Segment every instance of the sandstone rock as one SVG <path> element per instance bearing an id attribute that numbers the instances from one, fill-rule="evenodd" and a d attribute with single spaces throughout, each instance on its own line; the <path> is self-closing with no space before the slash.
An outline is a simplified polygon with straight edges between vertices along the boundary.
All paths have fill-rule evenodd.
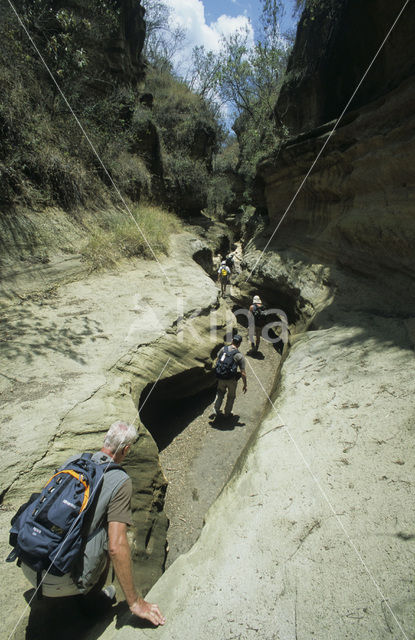
<path id="1" fill-rule="evenodd" d="M 44 294 L 16 305 L 6 295 L 4 302 L 2 373 L 0 380 L 3 408 L 0 436 L 2 450 L 7 452 L 1 471 L 2 508 L 0 518 L 3 535 L 1 546 L 3 558 L 7 553 L 7 533 L 11 515 L 31 492 L 39 489 L 59 464 L 76 451 L 100 449 L 103 436 L 111 422 L 121 417 L 139 424 L 142 436 L 127 461 L 126 467 L 133 479 L 134 545 L 135 570 L 137 581 L 145 593 L 161 573 L 165 557 L 165 535 L 167 523 L 162 506 L 166 482 L 158 461 L 158 451 L 153 439 L 137 418 L 137 408 L 144 390 L 151 383 L 163 384 L 170 380 L 169 392 L 184 397 L 212 383 L 210 354 L 219 339 L 211 333 L 209 309 L 217 307 L 217 287 L 192 258 L 193 236 L 185 235 L 172 240 L 176 259 L 164 258 L 161 263 L 142 261 L 122 266 L 118 270 L 61 285 L 53 295 Z M 0 598 L 7 635 L 11 632 L 27 583 L 15 565 L 5 565 L 6 580 L 14 585 L 13 593 L 0 589 Z M 24 300 L 25 283 L 28 290 L 33 286 L 33 276 L 24 283 L 24 274 L 20 274 L 19 291 Z M 8 293 L 14 289 L 11 276 L 8 282 Z M 26 613 L 19 632 L 23 634 Z M 192 377 L 190 385 L 187 375 L 189 369 Z"/>
<path id="2" fill-rule="evenodd" d="M 277 164 L 271 160 L 259 167 L 265 181 L 265 192 L 270 220 L 267 236 L 257 239 L 255 245 L 259 250 L 266 246 L 272 233 L 277 229 L 261 263 L 267 262 L 270 248 L 282 255 L 297 255 L 304 265 L 323 264 L 328 271 L 326 276 L 342 297 L 341 272 L 355 273 L 363 288 L 371 290 L 370 303 L 363 295 L 360 301 L 368 308 L 374 301 L 374 290 L 379 291 L 374 307 L 400 314 L 413 313 L 415 300 L 412 284 L 414 273 L 413 250 L 415 238 L 415 224 L 412 212 L 412 165 L 415 148 L 411 132 L 414 125 L 412 105 L 415 97 L 414 83 L 407 81 L 387 96 L 349 115 L 349 121 L 338 128 L 304 184 L 302 182 L 335 123 L 329 124 L 290 141 L 281 151 Z"/>
<path id="3" fill-rule="evenodd" d="M 166 626 L 152 632 L 158 638 L 206 639 L 236 637 L 281 638 L 301 637 L 366 639 L 409 636 L 414 623 L 412 580 L 407 571 L 412 559 L 408 536 L 414 535 L 410 515 L 414 509 L 413 472 L 414 465 L 412 415 L 415 408 L 411 388 L 414 366 L 413 356 L 402 321 L 380 318 L 374 320 L 350 313 L 346 325 L 342 317 L 332 327 L 298 335 L 284 364 L 280 392 L 253 442 L 238 466 L 230 483 L 210 510 L 199 541 L 188 554 L 177 559 L 146 597 L 158 603 L 167 617 Z M 129 618 L 110 624 L 102 636 L 105 640 L 148 637 L 146 631 L 131 627 Z"/>

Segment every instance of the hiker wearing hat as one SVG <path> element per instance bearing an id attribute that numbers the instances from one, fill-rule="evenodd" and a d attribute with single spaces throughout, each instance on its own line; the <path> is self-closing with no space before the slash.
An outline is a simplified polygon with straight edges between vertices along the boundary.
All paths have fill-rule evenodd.
<path id="1" fill-rule="evenodd" d="M 220 266 L 218 270 L 218 281 L 220 282 L 221 290 L 221 296 L 224 297 L 226 292 L 226 288 L 231 271 L 229 267 L 227 266 L 226 261 L 227 260 L 222 260 Z"/>
<path id="2" fill-rule="evenodd" d="M 252 304 L 249 308 L 249 313 L 248 317 L 249 325 L 249 337 L 251 344 L 251 348 L 252 352 L 257 352 L 259 347 L 262 330 L 266 322 L 266 316 L 264 312 L 264 309 L 261 298 L 257 295 L 255 295 L 252 300 Z M 255 336 L 255 342 L 253 341 Z"/>
<path id="3" fill-rule="evenodd" d="M 238 349 L 242 341 L 242 337 L 237 333 L 233 338 L 231 346 L 224 346 L 219 352 L 215 370 L 218 380 L 217 393 L 214 405 L 214 412 L 213 417 L 220 415 L 221 406 L 226 392 L 227 396 L 224 415 L 227 417 L 232 417 L 232 410 L 235 399 L 237 386 L 239 377 L 242 377 L 243 385 L 243 393 L 247 392 L 247 381 L 245 367 L 245 359 Z M 240 373 L 238 372 L 239 367 Z"/>

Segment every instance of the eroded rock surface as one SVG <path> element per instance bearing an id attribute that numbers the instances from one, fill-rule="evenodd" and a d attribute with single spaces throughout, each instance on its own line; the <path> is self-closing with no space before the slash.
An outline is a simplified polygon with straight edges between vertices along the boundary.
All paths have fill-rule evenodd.
<path id="1" fill-rule="evenodd" d="M 216 335 L 211 340 L 209 310 L 218 306 L 216 285 L 192 259 L 193 252 L 201 243 L 189 234 L 173 238 L 172 252 L 177 258 L 163 258 L 162 263 L 139 261 L 132 266 L 125 265 L 110 273 L 94 275 L 50 290 L 50 279 L 44 291 L 40 283 L 37 295 L 29 295 L 34 281 L 33 272 L 26 283 L 22 272 L 16 282 L 17 303 L 12 304 L 13 280 L 9 279 L 3 297 L 1 392 L 3 408 L 0 431 L 3 460 L 1 467 L 1 491 L 3 499 L 0 515 L 2 534 L 1 547 L 3 558 L 8 552 L 8 533 L 10 517 L 20 504 L 43 484 L 55 468 L 76 451 L 99 449 L 108 426 L 116 419 L 136 420 L 142 436 L 127 460 L 126 467 L 133 479 L 134 545 L 137 583 L 146 591 L 160 575 L 164 564 L 167 521 L 162 509 L 166 481 L 159 464 L 157 445 L 137 418 L 137 409 L 143 389 L 150 383 L 162 384 L 166 378 L 180 379 L 181 374 L 191 368 L 200 388 L 212 385 L 210 354 L 215 345 Z M 3 569 L 8 587 L 0 590 L 4 629 L 8 636 L 17 620 L 16 611 L 24 608 L 23 594 L 29 586 L 14 565 L 5 565 Z M 27 611 L 14 638 L 23 637 Z M 176 394 L 183 392 L 177 384 Z M 188 394 L 194 390 L 188 385 Z"/>
<path id="2" fill-rule="evenodd" d="M 411 569 L 415 533 L 411 516 L 415 507 L 413 482 L 415 464 L 413 418 L 415 406 L 411 390 L 414 370 L 413 354 L 404 325 L 388 318 L 365 323 L 357 317 L 346 326 L 339 322 L 327 328 L 298 335 L 285 363 L 278 398 L 231 482 L 210 510 L 200 539 L 188 554 L 177 559 L 148 594 L 148 599 L 159 602 L 167 617 L 166 626 L 150 633 L 156 638 L 260 638 L 267 639 L 306 638 L 377 639 L 414 637 L 414 587 Z M 145 638 L 150 632 L 131 627 L 131 619 L 122 617 L 102 635 L 107 639 Z"/>
<path id="3" fill-rule="evenodd" d="M 329 141 L 317 163 L 313 165 L 345 105 L 402 6 L 382 0 L 364 5 L 345 0 L 339 4 L 338 20 L 331 23 L 308 19 L 308 35 L 301 31 L 294 49 L 291 82 L 282 91 L 277 113 L 295 135 L 260 168 L 271 225 L 248 245 L 244 257 L 245 269 L 237 283 L 245 294 L 257 290 L 287 313 L 292 329 L 291 350 L 283 365 L 282 376 L 267 416 L 229 483 L 210 510 L 200 539 L 188 554 L 176 559 L 147 596 L 160 604 L 167 617 L 166 626 L 150 632 L 131 627 L 131 618 L 122 616 L 103 633 L 105 640 L 152 637 L 208 640 L 219 638 L 382 640 L 415 638 L 413 559 L 415 532 L 411 515 L 415 509 L 414 488 L 414 327 L 415 305 L 413 249 L 414 245 L 413 189 L 414 133 L 413 41 L 412 32 L 414 6 L 410 2 L 365 86 Z M 315 43 L 321 47 L 321 56 L 310 59 Z M 288 215 L 274 233 L 288 206 Z M 311 167 L 311 174 L 296 194 Z"/>

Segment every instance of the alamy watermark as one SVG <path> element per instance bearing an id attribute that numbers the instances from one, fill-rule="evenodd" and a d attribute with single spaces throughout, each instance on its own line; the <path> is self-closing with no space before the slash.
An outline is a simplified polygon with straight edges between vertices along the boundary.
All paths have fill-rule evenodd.
<path id="1" fill-rule="evenodd" d="M 288 343 L 289 335 L 289 325 L 287 315 L 283 310 L 276 308 L 262 310 L 261 321 L 256 320 L 252 312 L 248 308 L 227 309 L 219 308 L 210 310 L 209 317 L 209 339 L 212 343 L 225 342 L 231 342 L 233 336 L 237 333 L 243 334 L 247 329 L 249 342 L 253 343 L 259 338 L 273 344 L 281 343 L 284 345 Z M 177 339 L 181 342 L 190 335 L 191 340 L 201 343 L 206 340 L 206 324 L 203 325 L 203 333 L 199 329 L 197 319 L 206 316 L 206 310 L 198 308 L 186 316 L 182 312 L 178 313 L 177 326 Z M 183 301 L 181 298 L 178 302 L 178 311 L 183 309 Z"/>

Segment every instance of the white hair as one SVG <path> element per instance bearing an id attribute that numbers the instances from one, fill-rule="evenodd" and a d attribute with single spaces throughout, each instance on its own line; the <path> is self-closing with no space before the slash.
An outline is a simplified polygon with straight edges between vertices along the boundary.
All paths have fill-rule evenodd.
<path id="1" fill-rule="evenodd" d="M 104 442 L 104 446 L 114 453 L 126 446 L 133 444 L 137 440 L 138 436 L 136 428 L 131 424 L 121 421 L 117 421 L 112 424 L 105 437 Z"/>

